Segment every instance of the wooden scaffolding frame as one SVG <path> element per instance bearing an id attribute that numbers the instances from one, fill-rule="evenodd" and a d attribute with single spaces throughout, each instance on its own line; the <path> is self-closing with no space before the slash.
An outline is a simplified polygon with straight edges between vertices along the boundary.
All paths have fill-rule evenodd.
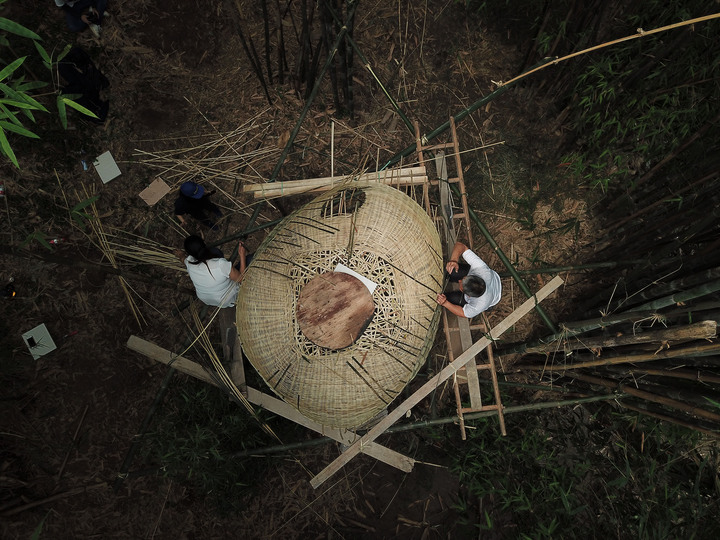
<path id="1" fill-rule="evenodd" d="M 433 152 L 437 178 L 430 183 L 438 187 L 439 211 L 435 218 L 443 234 L 446 259 L 448 259 L 460 231 L 464 230 L 469 247 L 473 250 L 473 240 L 459 144 L 454 118 L 450 116 L 450 129 L 452 142 L 427 146 L 423 146 L 418 124 L 415 122 L 416 144 L 419 164 L 425 169 L 426 153 Z M 453 387 L 462 440 L 467 439 L 463 415 L 467 413 L 492 410 L 497 412 L 502 435 L 506 435 L 503 408 L 491 344 L 487 349 L 487 362 L 479 357 L 471 357 L 465 366 L 453 376 Z M 448 356 L 451 363 L 472 345 L 472 330 L 486 334 L 488 326 L 486 315 L 482 313 L 482 320 L 472 325 L 470 320 L 443 309 L 443 326 L 447 344 Z M 491 377 L 495 402 L 491 404 L 483 404 L 479 383 L 478 370 L 487 370 Z M 445 152 L 448 149 L 452 150 L 456 175 L 449 177 Z M 459 386 L 466 383 L 470 398 L 470 407 L 463 406 Z M 461 195 L 459 209 L 454 206 L 450 184 L 455 184 Z M 426 209 L 430 212 L 429 200 Z"/>

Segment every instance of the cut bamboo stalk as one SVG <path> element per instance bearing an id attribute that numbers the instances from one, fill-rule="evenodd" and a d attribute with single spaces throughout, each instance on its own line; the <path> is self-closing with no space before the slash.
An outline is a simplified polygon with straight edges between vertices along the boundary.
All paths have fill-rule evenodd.
<path id="1" fill-rule="evenodd" d="M 681 379 L 713 384 L 720 384 L 720 376 L 713 374 L 702 372 L 700 370 L 678 369 L 667 370 L 651 369 L 638 369 L 632 368 L 626 373 L 633 374 L 642 374 L 654 376 Z"/>
<path id="2" fill-rule="evenodd" d="M 560 277 L 556 277 L 490 331 L 488 336 L 482 338 L 460 356 L 429 380 L 406 400 L 392 411 L 365 435 L 351 446 L 340 456 L 310 481 L 314 489 L 318 487 L 339 470 L 362 450 L 364 446 L 373 441 L 429 394 L 441 383 L 445 381 L 467 363 L 468 359 L 475 356 L 503 333 L 515 324 L 543 300 L 562 285 L 563 281 Z"/>
<path id="3" fill-rule="evenodd" d="M 711 339 L 717 337 L 717 324 L 713 321 L 704 321 L 677 328 L 666 328 L 654 331 L 646 331 L 633 335 L 626 335 L 577 339 L 570 342 L 565 340 L 561 343 L 556 342 L 526 348 L 524 353 L 537 353 L 554 352 L 560 350 L 567 352 L 574 350 L 616 347 L 648 343 L 671 342 L 680 342 L 699 339 Z"/>

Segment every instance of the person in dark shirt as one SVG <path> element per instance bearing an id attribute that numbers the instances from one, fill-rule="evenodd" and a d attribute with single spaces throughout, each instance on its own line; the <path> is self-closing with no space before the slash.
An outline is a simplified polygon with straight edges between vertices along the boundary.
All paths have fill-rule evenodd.
<path id="1" fill-rule="evenodd" d="M 89 27 L 96 38 L 100 38 L 102 29 L 101 25 L 103 17 L 106 13 L 107 0 L 55 0 L 56 5 L 63 9 L 69 29 L 74 32 L 79 32 Z"/>
<path id="2" fill-rule="evenodd" d="M 174 206 L 176 216 L 183 226 L 187 225 L 187 221 L 184 216 L 188 214 L 213 230 L 217 230 L 217 225 L 214 219 L 210 218 L 212 213 L 217 217 L 221 217 L 222 213 L 219 207 L 209 200 L 210 194 L 202 186 L 194 182 L 189 181 L 181 184 L 179 195 Z"/>

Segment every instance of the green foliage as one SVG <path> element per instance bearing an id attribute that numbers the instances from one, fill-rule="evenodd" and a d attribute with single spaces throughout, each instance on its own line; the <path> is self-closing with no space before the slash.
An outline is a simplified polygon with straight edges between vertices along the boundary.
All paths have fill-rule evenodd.
<path id="1" fill-rule="evenodd" d="M 48 112 L 47 108 L 33 97 L 32 91 L 45 87 L 48 83 L 40 81 L 25 81 L 24 76 L 17 74 L 25 62 L 27 55 L 14 60 L 5 66 L 0 73 L 0 153 L 8 158 L 19 169 L 19 163 L 8 137 L 8 133 L 30 138 L 40 138 L 36 134 L 25 127 L 22 122 L 23 117 L 33 123 L 37 122 L 32 111 Z M 41 37 L 18 23 L 5 18 L 0 17 L 0 45 L 8 46 L 11 44 L 6 34 L 32 40 L 37 51 L 52 80 L 55 66 L 69 51 L 71 46 L 67 45 L 55 59 L 40 43 Z M 95 114 L 73 100 L 80 96 L 60 94 L 58 81 L 53 81 L 54 92 L 57 93 L 57 109 L 63 128 L 67 129 L 66 105 L 92 118 L 98 118 Z"/>
<path id="2" fill-rule="evenodd" d="M 36 230 L 27 236 L 20 245 L 20 247 L 24 247 L 32 243 L 32 242 L 36 242 L 43 247 L 51 251 L 52 251 L 52 246 L 47 240 L 46 235 L 38 230 Z"/>
<path id="3" fill-rule="evenodd" d="M 716 446 L 709 444 L 700 451 L 699 437 L 696 433 L 667 424 L 643 419 L 640 427 L 636 417 L 622 416 L 603 419 L 603 424 L 587 415 L 581 420 L 561 411 L 542 413 L 536 417 L 514 418 L 507 437 L 500 436 L 496 421 L 484 421 L 468 433 L 468 440 L 453 452 L 455 462 L 453 466 L 467 494 L 455 507 L 465 522 L 472 521 L 479 530 L 492 530 L 501 537 L 516 538 L 573 538 L 586 536 L 589 530 L 592 537 L 663 538 L 717 537 L 720 532 L 718 509 L 720 454 Z M 478 500 L 479 511 L 474 511 L 469 500 Z"/>
<path id="4" fill-rule="evenodd" d="M 166 475 L 186 484 L 201 498 L 210 501 L 221 514 L 241 510 L 245 496 L 251 492 L 262 474 L 265 462 L 254 458 L 233 459 L 232 453 L 269 444 L 268 437 L 261 429 L 257 421 L 219 390 L 202 383 L 191 381 L 176 391 L 166 409 L 170 409 L 170 413 L 161 418 L 155 430 L 146 437 L 143 450 L 147 460 L 163 468 Z"/>
<path id="5" fill-rule="evenodd" d="M 49 514 L 48 512 L 43 518 L 31 535 L 30 540 L 39 540 L 39 539 L 41 535 L 44 524 Z"/>
<path id="6" fill-rule="evenodd" d="M 87 222 L 94 217 L 83 210 L 95 203 L 100 197 L 96 195 L 79 202 L 69 211 L 71 220 L 79 227 L 84 230 Z"/>

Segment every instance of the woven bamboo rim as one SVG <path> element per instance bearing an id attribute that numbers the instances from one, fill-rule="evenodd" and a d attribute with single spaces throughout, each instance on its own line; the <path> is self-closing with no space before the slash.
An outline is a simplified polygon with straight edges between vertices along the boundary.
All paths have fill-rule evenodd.
<path id="1" fill-rule="evenodd" d="M 353 428 L 366 423 L 390 404 L 423 365 L 434 340 L 440 316 L 434 297 L 440 292 L 443 275 L 440 239 L 432 221 L 420 206 L 400 191 L 376 182 L 352 183 L 325 193 L 284 220 L 258 249 L 241 285 L 237 305 L 237 325 L 244 352 L 263 379 L 276 394 L 309 418 L 330 427 Z M 317 274 L 333 270 L 339 262 L 379 285 L 373 294 L 376 315 L 361 337 L 346 349 L 335 351 L 316 346 L 301 333 L 295 317 L 297 299 L 303 286 Z"/>

